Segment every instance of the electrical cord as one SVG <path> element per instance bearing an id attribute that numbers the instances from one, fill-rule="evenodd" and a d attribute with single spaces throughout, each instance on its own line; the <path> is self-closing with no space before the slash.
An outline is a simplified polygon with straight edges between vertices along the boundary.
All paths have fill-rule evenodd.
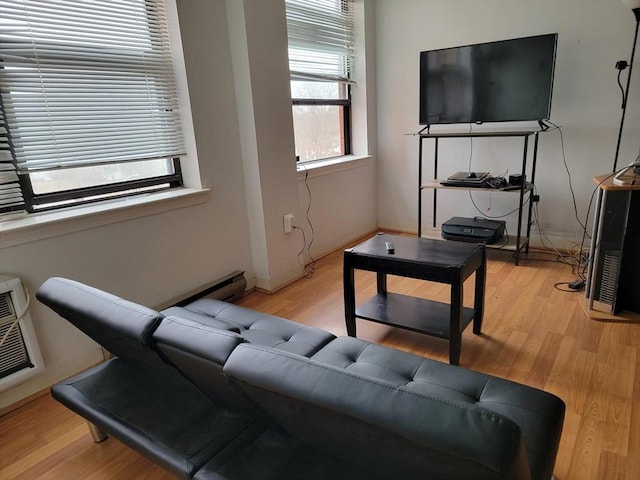
<path id="1" fill-rule="evenodd" d="M 578 287 L 572 287 L 572 285 L 577 285 L 576 282 L 558 282 L 554 283 L 554 288 L 563 292 L 572 293 L 577 293 L 581 291 L 584 287 L 584 284 L 580 284 L 580 286 Z M 561 288 L 562 285 L 566 285 L 570 288 Z"/>
<path id="2" fill-rule="evenodd" d="M 505 176 L 508 174 L 508 170 L 504 174 L 493 176 L 484 181 L 484 186 L 492 189 L 500 189 L 507 186 L 508 182 Z"/>
<path id="3" fill-rule="evenodd" d="M 571 194 L 575 217 L 580 226 L 586 231 L 586 220 L 584 225 L 580 219 L 578 213 L 576 199 L 572 184 L 572 179 L 570 171 L 567 164 L 564 142 L 563 132 L 561 126 L 549 121 L 550 124 L 555 127 L 553 130 L 557 130 L 560 135 L 562 157 L 564 166 L 568 176 L 568 181 L 569 187 Z"/>
<path id="4" fill-rule="evenodd" d="M 548 261 L 566 264 L 572 267 L 572 270 L 575 274 L 581 266 L 576 259 L 576 264 L 573 263 L 574 256 L 570 254 L 566 255 L 563 254 L 554 247 L 552 242 L 546 236 L 540 226 L 538 207 L 537 203 L 533 203 L 534 207 L 533 209 L 535 222 L 538 227 L 538 231 L 540 236 L 541 242 L 544 247 L 553 250 L 555 253 L 555 260 L 543 260 Z M 469 196 L 472 203 L 475 208 L 484 218 L 493 219 L 499 219 L 504 218 L 515 213 L 519 210 L 519 206 L 511 211 L 501 215 L 489 215 L 482 211 L 476 203 L 472 195 L 472 191 L 469 191 Z M 508 245 L 509 239 L 508 233 L 505 225 L 505 231 L 507 238 L 507 243 L 495 249 L 503 249 Z M 523 209 L 531 199 L 528 195 L 523 205 Z M 534 195 L 537 195 L 536 190 L 534 185 Z M 552 246 L 547 246 L 544 239 Z M 572 284 L 575 282 L 566 282 L 566 284 Z M 571 292 L 575 290 L 567 290 Z M 549 254 L 554 255 L 554 253 Z"/>
<path id="5" fill-rule="evenodd" d="M 538 205 L 534 204 L 533 212 L 534 214 L 534 221 L 537 227 L 540 241 L 542 245 L 545 249 L 552 250 L 556 255 L 556 262 L 563 263 L 572 266 L 573 273 L 576 273 L 576 268 L 580 266 L 581 259 L 584 254 L 584 245 L 583 242 L 577 254 L 573 254 L 567 250 L 567 254 L 562 253 L 554 246 L 552 241 L 547 237 L 540 223 Z"/>
<path id="6" fill-rule="evenodd" d="M 561 263 L 571 267 L 572 273 L 578 277 L 578 279 L 570 282 L 557 282 L 553 287 L 559 290 L 569 292 L 581 291 L 585 282 L 584 271 L 589 254 L 585 254 L 584 241 L 584 236 L 576 254 L 568 250 L 566 254 L 560 252 L 546 235 L 541 227 L 538 206 L 534 205 L 534 217 L 542 247 L 554 251 L 556 256 L 554 262 Z M 560 288 L 562 285 L 568 285 L 569 289 Z M 549 244 L 548 246 L 545 242 L 545 239 Z M 586 232 L 585 228 L 582 233 Z"/>
<path id="7" fill-rule="evenodd" d="M 310 278 L 314 274 L 316 266 L 316 262 L 315 258 L 311 255 L 311 247 L 315 239 L 315 230 L 312 223 L 310 219 L 310 210 L 312 202 L 312 196 L 310 188 L 308 182 L 308 169 L 305 172 L 305 185 L 308 192 L 309 200 L 306 212 L 306 219 L 311 231 L 311 236 L 308 247 L 307 252 L 308 256 L 311 261 L 306 267 L 305 277 Z"/>
<path id="8" fill-rule="evenodd" d="M 316 260 L 311 253 L 311 247 L 315 238 L 315 230 L 310 218 L 310 210 L 312 202 L 312 195 L 310 187 L 308 183 L 308 176 L 309 172 L 303 164 L 302 167 L 305 171 L 304 183 L 308 193 L 309 200 L 306 211 L 306 220 L 310 228 L 311 236 L 307 249 L 307 254 L 310 260 L 310 263 L 305 265 L 303 260 L 302 267 L 303 265 L 303 276 L 307 278 L 311 278 L 315 272 L 316 266 Z M 303 246 L 301 252 L 299 252 L 297 258 L 300 265 L 300 255 L 304 253 L 304 249 L 306 245 L 306 236 L 304 231 L 301 227 L 295 226 L 292 228 L 301 230 L 303 237 Z"/>
<path id="9" fill-rule="evenodd" d="M 486 214 L 480 209 L 473 198 L 471 190 L 468 191 L 471 202 L 480 215 L 486 218 L 493 219 L 499 219 L 504 218 L 514 213 L 519 211 L 519 207 L 514 209 L 511 211 L 501 215 L 496 215 L 494 216 Z M 529 201 L 529 197 L 523 203 L 523 208 Z"/>
<path id="10" fill-rule="evenodd" d="M 554 127 L 548 131 L 558 130 L 560 137 L 563 164 L 567 173 L 569 188 L 571 195 L 575 218 L 582 230 L 582 239 L 578 251 L 574 254 L 570 252 L 566 255 L 560 253 L 553 243 L 545 234 L 541 226 L 538 205 L 534 203 L 534 217 L 541 243 L 546 248 L 550 248 L 557 253 L 556 261 L 571 266 L 573 275 L 574 273 L 579 279 L 571 282 L 557 282 L 554 287 L 562 291 L 571 292 L 580 291 L 583 289 L 586 279 L 585 271 L 588 265 L 589 253 L 585 253 L 585 240 L 590 237 L 587 231 L 587 225 L 594 195 L 599 185 L 592 194 L 589 204 L 584 222 L 579 218 L 575 193 L 573 189 L 571 173 L 567 163 L 562 127 L 550 121 L 547 122 Z M 563 285 L 568 285 L 569 289 L 559 288 Z M 549 246 L 545 243 L 545 239 L 548 242 Z"/>
<path id="11" fill-rule="evenodd" d="M 566 255 L 561 253 L 544 233 L 540 223 L 538 205 L 535 201 L 533 204 L 534 220 L 538 229 L 538 233 L 543 247 L 551 249 L 555 252 L 555 260 L 543 260 L 566 264 L 572 268 L 572 272 L 578 276 L 578 280 L 571 282 L 557 282 L 554 287 L 563 291 L 571 292 L 580 291 L 584 285 L 585 279 L 586 262 L 588 258 L 584 253 L 584 246 L 585 240 L 588 236 L 586 226 L 591 205 L 590 201 L 587 217 L 584 223 L 579 218 L 576 199 L 572 184 L 571 174 L 566 159 L 563 134 L 561 127 L 554 123 L 549 121 L 548 123 L 554 128 L 546 128 L 547 131 L 558 130 L 560 134 L 562 155 L 563 161 L 568 177 L 569 187 L 571 194 L 575 217 L 583 233 L 582 243 L 576 255 L 568 251 Z M 483 217 L 491 219 L 499 219 L 504 218 L 518 211 L 520 207 L 513 210 L 502 215 L 489 215 L 485 213 L 479 208 L 474 199 L 470 190 L 469 197 L 474 207 Z M 493 189 L 501 188 L 506 183 L 505 179 L 495 175 L 484 184 Z M 522 206 L 523 207 L 530 201 L 531 196 L 528 196 Z M 567 285 L 572 289 L 563 289 L 559 287 L 562 285 Z M 533 187 L 533 194 L 537 195 L 535 184 Z M 470 155 L 469 168 L 471 172 L 471 157 Z M 545 244 L 545 239 L 549 243 L 550 247 Z M 503 249 L 506 244 L 498 248 Z M 492 207 L 490 202 L 489 210 Z"/>
<path id="12" fill-rule="evenodd" d="M 303 241 L 302 247 L 300 251 L 298 252 L 297 256 L 297 260 L 298 264 L 302 267 L 304 273 L 305 268 L 304 259 L 301 262 L 300 257 L 304 255 L 304 251 L 306 246 L 306 236 L 304 231 L 305 230 L 300 227 L 296 226 L 292 226 L 294 230 L 298 230 L 301 232 Z"/>
<path id="13" fill-rule="evenodd" d="M 588 267 L 590 252 L 586 255 L 584 246 L 587 236 L 586 227 L 583 227 L 582 238 L 577 254 L 578 258 L 575 265 L 565 262 L 566 263 L 572 266 L 572 271 L 579 279 L 571 282 L 559 282 L 553 286 L 562 291 L 570 292 L 581 291 L 584 287 L 586 280 L 586 270 Z M 616 174 L 618 172 L 615 172 L 603 178 L 594 189 L 590 198 L 585 219 L 585 224 L 587 223 L 593 204 L 594 197 L 600 186 L 607 180 Z M 561 285 L 565 285 L 569 286 L 569 289 L 560 288 Z"/>

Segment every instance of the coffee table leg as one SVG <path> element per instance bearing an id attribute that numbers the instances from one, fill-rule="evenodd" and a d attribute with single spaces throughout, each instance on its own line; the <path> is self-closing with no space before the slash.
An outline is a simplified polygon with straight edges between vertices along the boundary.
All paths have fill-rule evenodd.
<path id="1" fill-rule="evenodd" d="M 387 278 L 386 273 L 377 272 L 377 293 L 380 294 L 386 294 L 387 290 Z"/>
<path id="2" fill-rule="evenodd" d="M 486 248 L 484 248 L 482 253 L 483 255 L 481 266 L 476 270 L 475 277 L 474 311 L 473 329 L 473 333 L 479 335 L 481 331 L 483 319 L 486 278 Z"/>
<path id="3" fill-rule="evenodd" d="M 355 296 L 354 273 L 354 269 L 347 265 L 347 261 L 346 257 L 344 261 L 343 280 L 344 298 L 345 314 L 345 318 L 347 333 L 349 336 L 356 337 L 355 305 Z"/>
<path id="4" fill-rule="evenodd" d="M 449 347 L 450 359 L 449 361 L 451 365 L 459 365 L 459 361 L 461 348 L 461 332 L 460 327 L 462 319 L 463 284 L 463 281 L 460 279 L 451 285 L 450 319 L 450 332 Z"/>

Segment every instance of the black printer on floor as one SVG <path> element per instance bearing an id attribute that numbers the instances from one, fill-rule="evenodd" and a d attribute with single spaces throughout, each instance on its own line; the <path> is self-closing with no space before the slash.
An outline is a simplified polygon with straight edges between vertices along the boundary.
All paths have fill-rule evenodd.
<path id="1" fill-rule="evenodd" d="M 491 244 L 500 240 L 504 235 L 506 221 L 491 220 L 481 217 L 475 217 L 471 218 L 463 217 L 453 217 L 442 224 L 442 237 L 449 240 L 472 242 Z"/>

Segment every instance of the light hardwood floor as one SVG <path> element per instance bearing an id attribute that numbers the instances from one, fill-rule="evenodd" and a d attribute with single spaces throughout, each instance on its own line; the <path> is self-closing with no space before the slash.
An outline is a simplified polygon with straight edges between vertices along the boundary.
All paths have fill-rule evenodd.
<path id="1" fill-rule="evenodd" d="M 639 356 L 640 323 L 603 323 L 585 317 L 579 301 L 580 293 L 559 291 L 554 283 L 576 279 L 567 265 L 536 259 L 552 259 L 550 255 L 532 253 L 516 267 L 506 252 L 489 251 L 485 318 L 482 335 L 475 336 L 469 327 L 463 334 L 461 366 L 507 378 L 549 391 L 563 398 L 568 407 L 555 472 L 556 480 L 634 480 L 640 478 L 640 379 Z M 168 479 L 173 478 L 112 438 L 100 444 L 94 444 L 83 421 L 46 395 L 0 418 L 0 479 Z M 318 261 L 313 277 L 302 279 L 272 295 L 253 292 L 238 303 L 244 306 L 325 329 L 339 335 L 345 334 L 342 292 L 342 254 L 338 252 Z M 448 361 L 448 349 L 445 341 L 364 321 L 358 320 L 358 337 L 442 361 Z M 448 300 L 448 288 L 442 285 L 390 276 L 388 285 L 390 291 L 444 300 Z M 356 300 L 361 301 L 375 292 L 375 274 L 356 271 Z M 472 304 L 473 276 L 465 284 L 466 305 Z"/>

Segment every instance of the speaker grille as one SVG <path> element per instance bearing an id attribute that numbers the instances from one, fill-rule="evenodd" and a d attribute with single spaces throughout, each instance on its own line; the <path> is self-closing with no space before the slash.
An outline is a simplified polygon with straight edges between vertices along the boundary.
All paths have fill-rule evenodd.
<path id="1" fill-rule="evenodd" d="M 603 261 L 602 274 L 598 301 L 599 301 L 605 304 L 613 306 L 616 296 L 618 276 L 620 266 L 619 259 L 619 255 L 615 255 L 605 254 Z"/>

